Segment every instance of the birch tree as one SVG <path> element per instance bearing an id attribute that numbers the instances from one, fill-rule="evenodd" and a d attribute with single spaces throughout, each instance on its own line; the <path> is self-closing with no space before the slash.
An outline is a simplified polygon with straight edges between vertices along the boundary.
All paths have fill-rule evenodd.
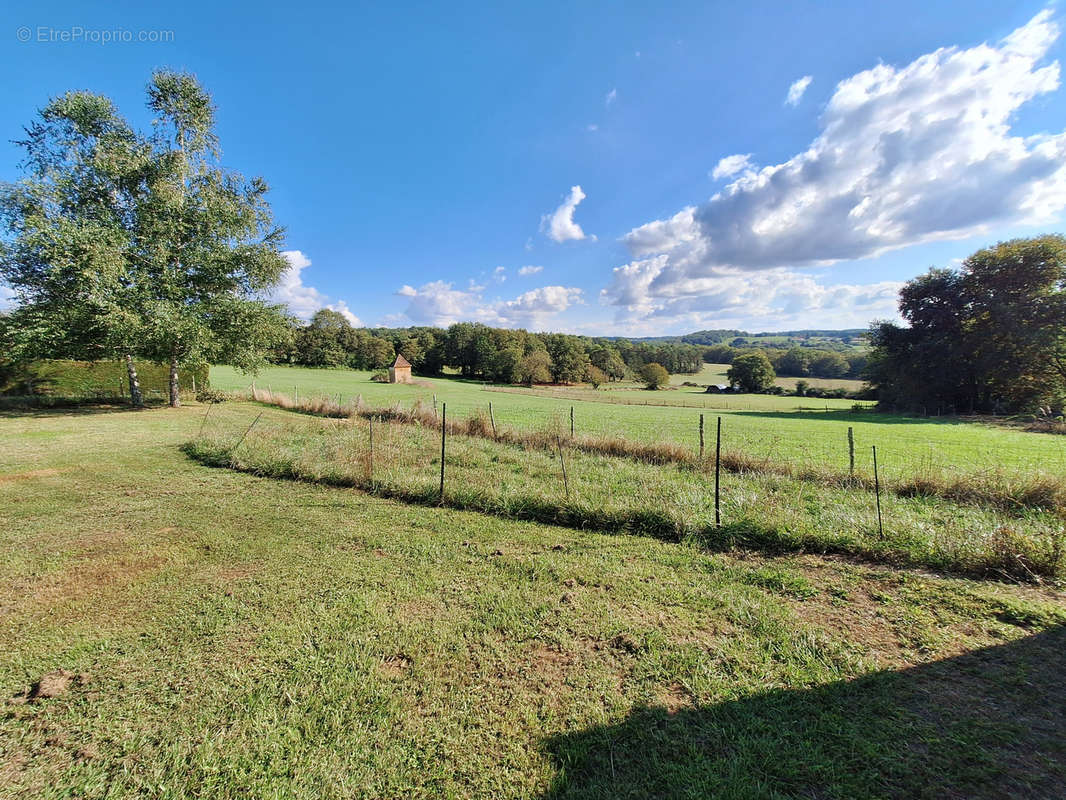
<path id="1" fill-rule="evenodd" d="M 137 275 L 138 305 L 143 322 L 142 351 L 147 357 L 170 366 L 169 394 L 171 406 L 179 406 L 179 370 L 182 365 L 220 361 L 249 370 L 262 363 L 266 350 L 285 333 L 286 322 L 279 310 L 259 298 L 278 281 L 287 264 L 279 253 L 284 231 L 275 225 L 267 198 L 268 186 L 262 178 L 249 179 L 220 166 L 213 100 L 193 75 L 170 71 L 156 71 L 148 87 L 148 106 L 155 115 L 150 155 L 136 199 L 134 255 Z"/>

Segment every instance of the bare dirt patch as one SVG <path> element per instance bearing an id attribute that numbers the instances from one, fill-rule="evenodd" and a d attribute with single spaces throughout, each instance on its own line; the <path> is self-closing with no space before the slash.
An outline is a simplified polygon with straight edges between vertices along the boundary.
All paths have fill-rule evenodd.
<path id="1" fill-rule="evenodd" d="M 796 614 L 806 622 L 831 634 L 832 638 L 842 639 L 865 648 L 868 656 L 879 666 L 901 666 L 913 663 L 907 653 L 907 642 L 900 637 L 893 624 L 881 614 L 881 604 L 871 599 L 868 593 L 855 591 L 845 603 L 840 605 L 814 601 L 789 601 Z"/>
<path id="2" fill-rule="evenodd" d="M 446 607 L 441 602 L 424 598 L 421 598 L 398 603 L 392 613 L 394 619 L 402 623 L 424 622 L 442 619 L 450 616 Z"/>
<path id="3" fill-rule="evenodd" d="M 23 578 L 12 583 L 7 594 L 10 602 L 5 611 L 31 611 L 37 613 L 51 613 L 55 607 L 74 604 L 87 600 L 97 603 L 108 603 L 111 613 L 117 610 L 113 603 L 115 594 L 123 592 L 144 575 L 155 571 L 168 562 L 164 555 L 150 552 L 127 553 L 119 555 L 109 554 L 97 558 L 77 559 L 58 571 L 36 578 Z"/>
<path id="4" fill-rule="evenodd" d="M 412 664 L 412 660 L 406 655 L 401 653 L 385 658 L 380 666 L 380 671 L 383 676 L 389 679 L 398 679 L 404 675 L 410 668 Z"/>
<path id="5" fill-rule="evenodd" d="M 568 673 L 575 663 L 575 656 L 571 653 L 561 651 L 541 645 L 531 652 L 530 659 L 535 672 L 549 679 L 555 678 L 557 679 Z"/>
<path id="6" fill-rule="evenodd" d="M 665 688 L 660 694 L 658 698 L 658 704 L 664 708 L 671 714 L 675 714 L 681 710 L 693 706 L 692 699 L 689 693 L 679 683 L 673 683 Z"/>
<path id="7" fill-rule="evenodd" d="M 51 477 L 60 474 L 61 470 L 50 468 L 32 470 L 13 473 L 9 473 L 0 475 L 0 484 L 46 477 Z"/>
<path id="8" fill-rule="evenodd" d="M 39 702 L 60 697 L 64 695 L 74 687 L 84 685 L 88 680 L 88 676 L 83 673 L 77 673 L 61 668 L 40 677 L 30 688 L 27 692 L 15 696 L 12 700 L 15 704 Z"/>

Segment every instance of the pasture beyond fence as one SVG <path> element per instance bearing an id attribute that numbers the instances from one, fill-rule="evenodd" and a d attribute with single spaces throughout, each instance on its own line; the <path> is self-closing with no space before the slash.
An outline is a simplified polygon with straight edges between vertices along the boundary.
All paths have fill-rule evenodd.
<path id="1" fill-rule="evenodd" d="M 1001 482 L 991 475 L 963 476 L 940 484 L 926 476 L 887 480 L 881 473 L 882 449 L 877 447 L 878 468 L 869 475 L 849 468 L 855 436 L 842 435 L 841 470 L 815 470 L 753 458 L 730 447 L 731 419 L 714 418 L 714 453 L 701 455 L 699 414 L 694 418 L 692 447 L 583 434 L 577 411 L 571 436 L 569 408 L 555 418 L 555 425 L 537 431 L 503 426 L 496 408 L 456 419 L 449 403 L 371 408 L 357 399 L 305 399 L 297 406 L 294 398 L 256 389 L 257 401 L 334 419 L 316 423 L 286 417 L 233 433 L 208 432 L 194 449 L 202 460 L 268 475 L 358 487 L 406 501 L 447 505 L 511 517 L 599 530 L 624 530 L 673 536 L 719 536 L 734 541 L 856 553 L 933 566 L 986 570 L 1028 577 L 1053 574 L 1060 568 L 1064 493 L 1060 482 Z M 885 506 L 885 489 L 894 501 Z"/>
<path id="2" fill-rule="evenodd" d="M 917 480 L 942 483 L 974 478 L 1002 484 L 1009 495 L 1015 485 L 1057 479 L 1066 473 L 1066 438 L 1050 434 L 1033 434 L 992 425 L 944 419 L 921 419 L 829 406 L 829 410 L 738 410 L 681 406 L 673 404 L 650 406 L 568 398 L 568 403 L 505 390 L 505 398 L 471 388 L 465 393 L 446 396 L 453 420 L 488 415 L 490 426 L 528 432 L 570 429 L 570 434 L 595 438 L 621 438 L 634 443 L 677 446 L 698 453 L 700 444 L 699 415 L 724 415 L 727 433 L 726 450 L 733 456 L 792 474 L 816 472 L 873 478 L 872 446 L 877 444 L 881 478 L 888 485 Z M 290 407 L 296 395 L 310 403 L 328 402 L 345 409 L 374 404 L 375 392 L 390 387 L 372 387 L 365 402 L 362 394 L 311 395 L 294 387 L 292 393 L 276 392 Z M 404 406 L 439 406 L 437 393 L 406 387 Z M 393 396 L 378 399 L 394 406 Z M 263 386 L 250 390 L 262 394 Z"/>

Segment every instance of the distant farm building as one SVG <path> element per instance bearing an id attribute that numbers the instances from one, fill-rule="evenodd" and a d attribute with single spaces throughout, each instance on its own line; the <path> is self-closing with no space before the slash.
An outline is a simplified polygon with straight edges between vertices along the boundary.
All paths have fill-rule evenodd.
<path id="1" fill-rule="evenodd" d="M 411 364 L 406 360 L 402 354 L 398 354 L 393 365 L 389 367 L 388 373 L 390 383 L 409 383 L 412 381 L 411 368 Z"/>
<path id="2" fill-rule="evenodd" d="M 716 394 L 729 393 L 733 391 L 731 386 L 727 384 L 711 384 L 706 389 L 706 393 Z"/>

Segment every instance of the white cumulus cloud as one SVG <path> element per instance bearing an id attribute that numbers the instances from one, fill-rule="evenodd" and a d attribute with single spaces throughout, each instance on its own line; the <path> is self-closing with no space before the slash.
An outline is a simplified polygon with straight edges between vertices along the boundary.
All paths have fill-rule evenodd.
<path id="1" fill-rule="evenodd" d="M 290 250 L 281 252 L 289 265 L 282 275 L 278 286 L 273 290 L 269 299 L 274 302 L 286 305 L 291 313 L 300 319 L 309 320 L 317 310 L 325 308 L 339 312 L 355 327 L 361 327 L 362 323 L 343 301 L 329 302 L 330 298 L 312 286 L 304 285 L 301 272 L 312 265 L 312 261 L 301 250 Z"/>
<path id="2" fill-rule="evenodd" d="M 788 105 L 795 106 L 799 103 L 813 79 L 812 76 L 807 75 L 798 79 L 791 84 L 788 90 L 785 102 Z"/>
<path id="3" fill-rule="evenodd" d="M 771 289 L 784 281 L 758 308 L 795 308 L 801 301 L 820 311 L 832 302 L 851 302 L 849 296 L 882 297 L 886 287 L 870 291 L 850 284 L 826 287 L 794 269 L 871 257 L 889 250 L 934 240 L 957 239 L 984 233 L 993 225 L 1032 224 L 1051 220 L 1066 207 L 1066 132 L 1024 137 L 1010 130 L 1014 113 L 1027 101 L 1059 89 L 1059 63 L 1042 63 L 1060 31 L 1047 10 L 1000 42 L 963 49 L 947 46 L 901 67 L 882 64 L 839 82 L 820 120 L 821 132 L 806 149 L 781 164 L 747 169 L 708 201 L 634 229 L 623 238 L 635 260 L 615 270 L 612 283 L 600 296 L 627 317 L 717 311 L 729 296 L 755 302 L 746 285 Z M 770 281 L 753 273 L 777 276 Z"/>
<path id="4" fill-rule="evenodd" d="M 528 328 L 542 325 L 547 318 L 567 310 L 571 306 L 582 302 L 582 289 L 574 287 L 546 286 L 523 293 L 513 300 L 497 303 L 494 308 L 502 325 Z"/>
<path id="5" fill-rule="evenodd" d="M 541 229 L 549 238 L 558 243 L 574 240 L 582 240 L 587 238 L 583 230 L 574 220 L 574 214 L 577 206 L 586 196 L 580 185 L 574 185 L 561 205 L 553 212 L 542 217 L 541 224 Z"/>
<path id="6" fill-rule="evenodd" d="M 605 106 L 608 107 L 612 105 L 616 101 L 617 97 L 617 88 L 613 88 L 605 95 Z"/>
<path id="7" fill-rule="evenodd" d="M 431 325 L 443 327 L 462 321 L 476 321 L 503 327 L 538 327 L 543 325 L 553 316 L 583 301 L 581 289 L 573 287 L 548 286 L 528 291 L 511 300 L 489 300 L 482 295 L 485 287 L 472 284 L 466 289 L 456 289 L 453 283 L 440 280 L 427 283 L 418 288 L 405 285 L 395 293 L 408 299 L 408 304 L 402 315 L 403 319 L 419 325 Z"/>
<path id="8" fill-rule="evenodd" d="M 521 276 L 530 276 L 539 273 L 543 270 L 543 266 L 527 265 L 519 268 L 518 273 Z"/>
<path id="9" fill-rule="evenodd" d="M 354 314 L 343 300 L 325 306 L 327 309 L 335 311 L 343 315 L 352 327 L 363 327 L 362 321 Z"/>
<path id="10" fill-rule="evenodd" d="M 750 160 L 751 154 L 736 154 L 723 157 L 714 168 L 711 173 L 712 179 L 717 180 L 721 178 L 730 177 L 738 173 L 753 168 Z"/>

